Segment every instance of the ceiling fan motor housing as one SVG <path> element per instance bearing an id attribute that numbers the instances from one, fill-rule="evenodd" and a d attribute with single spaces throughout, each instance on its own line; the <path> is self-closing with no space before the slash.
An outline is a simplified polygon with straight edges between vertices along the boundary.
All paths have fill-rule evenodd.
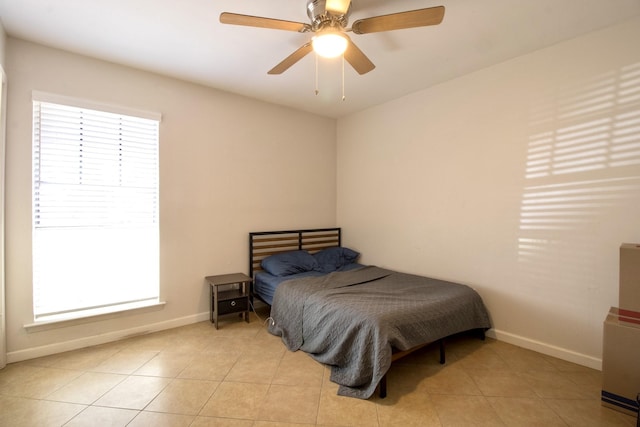
<path id="1" fill-rule="evenodd" d="M 330 10 L 327 9 L 327 0 L 309 0 L 307 4 L 307 14 L 312 22 L 312 28 L 314 32 L 329 27 L 336 27 L 339 29 L 344 29 L 348 23 L 348 18 L 351 8 L 350 3 L 346 13 L 342 13 Z"/>

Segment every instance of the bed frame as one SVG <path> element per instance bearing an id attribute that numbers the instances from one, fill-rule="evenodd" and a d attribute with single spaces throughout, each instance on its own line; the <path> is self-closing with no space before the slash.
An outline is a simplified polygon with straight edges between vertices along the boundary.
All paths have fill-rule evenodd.
<path id="1" fill-rule="evenodd" d="M 317 252 L 325 248 L 341 246 L 341 228 L 324 228 L 320 229 L 311 229 L 255 232 L 249 233 L 249 277 L 255 280 L 255 273 L 262 270 L 261 261 L 268 256 L 284 252 L 299 250 L 306 250 L 311 253 Z M 430 344 L 426 343 L 405 351 L 400 351 L 393 349 L 392 363 Z M 387 394 L 387 375 L 385 374 L 379 384 L 379 396 L 384 399 Z M 445 364 L 445 356 L 444 339 L 438 340 L 441 364 Z M 251 292 L 251 300 L 255 296 Z"/>
<path id="2" fill-rule="evenodd" d="M 341 228 L 323 228 L 321 229 L 312 229 L 256 232 L 249 233 L 249 277 L 255 279 L 255 273 L 262 270 L 261 261 L 268 256 L 284 252 L 299 250 L 306 250 L 312 254 L 326 248 L 332 247 L 341 246 Z"/>

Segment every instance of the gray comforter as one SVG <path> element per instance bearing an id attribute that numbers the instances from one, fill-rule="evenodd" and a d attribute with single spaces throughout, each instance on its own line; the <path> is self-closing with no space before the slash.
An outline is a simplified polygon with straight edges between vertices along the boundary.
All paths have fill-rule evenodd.
<path id="1" fill-rule="evenodd" d="M 338 394 L 366 399 L 373 394 L 380 379 L 385 375 L 391 364 L 392 349 L 405 350 L 460 332 L 478 328 L 490 328 L 490 322 L 488 314 L 480 296 L 468 286 L 419 276 L 395 272 L 370 265 L 354 271 L 332 273 L 319 277 L 309 277 L 286 281 L 277 288 L 271 310 L 270 333 L 281 336 L 289 351 L 303 350 L 318 361 L 331 366 L 331 380 L 340 385 Z"/>

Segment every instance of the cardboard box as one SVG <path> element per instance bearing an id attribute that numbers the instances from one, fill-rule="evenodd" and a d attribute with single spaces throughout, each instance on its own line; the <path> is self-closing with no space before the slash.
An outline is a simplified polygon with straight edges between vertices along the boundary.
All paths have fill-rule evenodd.
<path id="1" fill-rule="evenodd" d="M 619 273 L 619 302 L 618 306 L 622 309 L 625 309 L 640 312 L 640 244 L 623 243 L 620 248 Z"/>
<path id="2" fill-rule="evenodd" d="M 603 384 L 601 398 L 602 405 L 606 406 L 633 416 L 638 416 L 638 404 L 637 399 L 640 392 L 640 312 L 612 308 L 609 313 L 604 323 L 603 354 Z"/>

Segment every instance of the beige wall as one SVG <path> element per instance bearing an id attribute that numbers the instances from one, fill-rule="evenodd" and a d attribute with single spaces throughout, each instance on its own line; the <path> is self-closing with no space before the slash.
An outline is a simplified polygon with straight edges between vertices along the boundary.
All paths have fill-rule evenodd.
<path id="1" fill-rule="evenodd" d="M 598 368 L 601 360 L 602 323 L 610 306 L 618 304 L 618 246 L 623 242 L 640 242 L 640 48 L 640 17 L 631 21 L 518 58 L 339 120 L 338 127 L 338 223 L 346 230 L 345 243 L 363 252 L 363 262 L 470 284 L 481 293 L 491 313 L 496 335 L 501 339 Z"/>
<path id="2" fill-rule="evenodd" d="M 0 21 L 0 66 L 4 67 L 5 62 L 6 40 L 6 34 L 3 26 L 1 20 Z"/>
<path id="3" fill-rule="evenodd" d="M 269 229 L 334 226 L 336 209 L 336 126 L 335 121 L 168 78 L 8 38 L 6 57 L 10 87 L 8 100 L 6 250 L 7 339 L 9 362 L 74 347 L 117 338 L 124 335 L 208 319 L 208 290 L 203 279 L 207 275 L 247 270 L 248 232 Z M 167 304 L 163 310 L 52 330 L 28 333 L 22 325 L 33 323 L 31 278 L 31 94 L 34 90 L 162 113 L 160 144 L 161 297 Z"/>
<path id="4" fill-rule="evenodd" d="M 5 154 L 5 130 L 6 106 L 4 101 L 6 100 L 6 80 L 4 72 L 4 65 L 6 37 L 1 21 L 0 23 L 0 368 L 6 366 L 5 317 L 4 276 L 5 278 L 4 257 L 4 218 Z"/>

